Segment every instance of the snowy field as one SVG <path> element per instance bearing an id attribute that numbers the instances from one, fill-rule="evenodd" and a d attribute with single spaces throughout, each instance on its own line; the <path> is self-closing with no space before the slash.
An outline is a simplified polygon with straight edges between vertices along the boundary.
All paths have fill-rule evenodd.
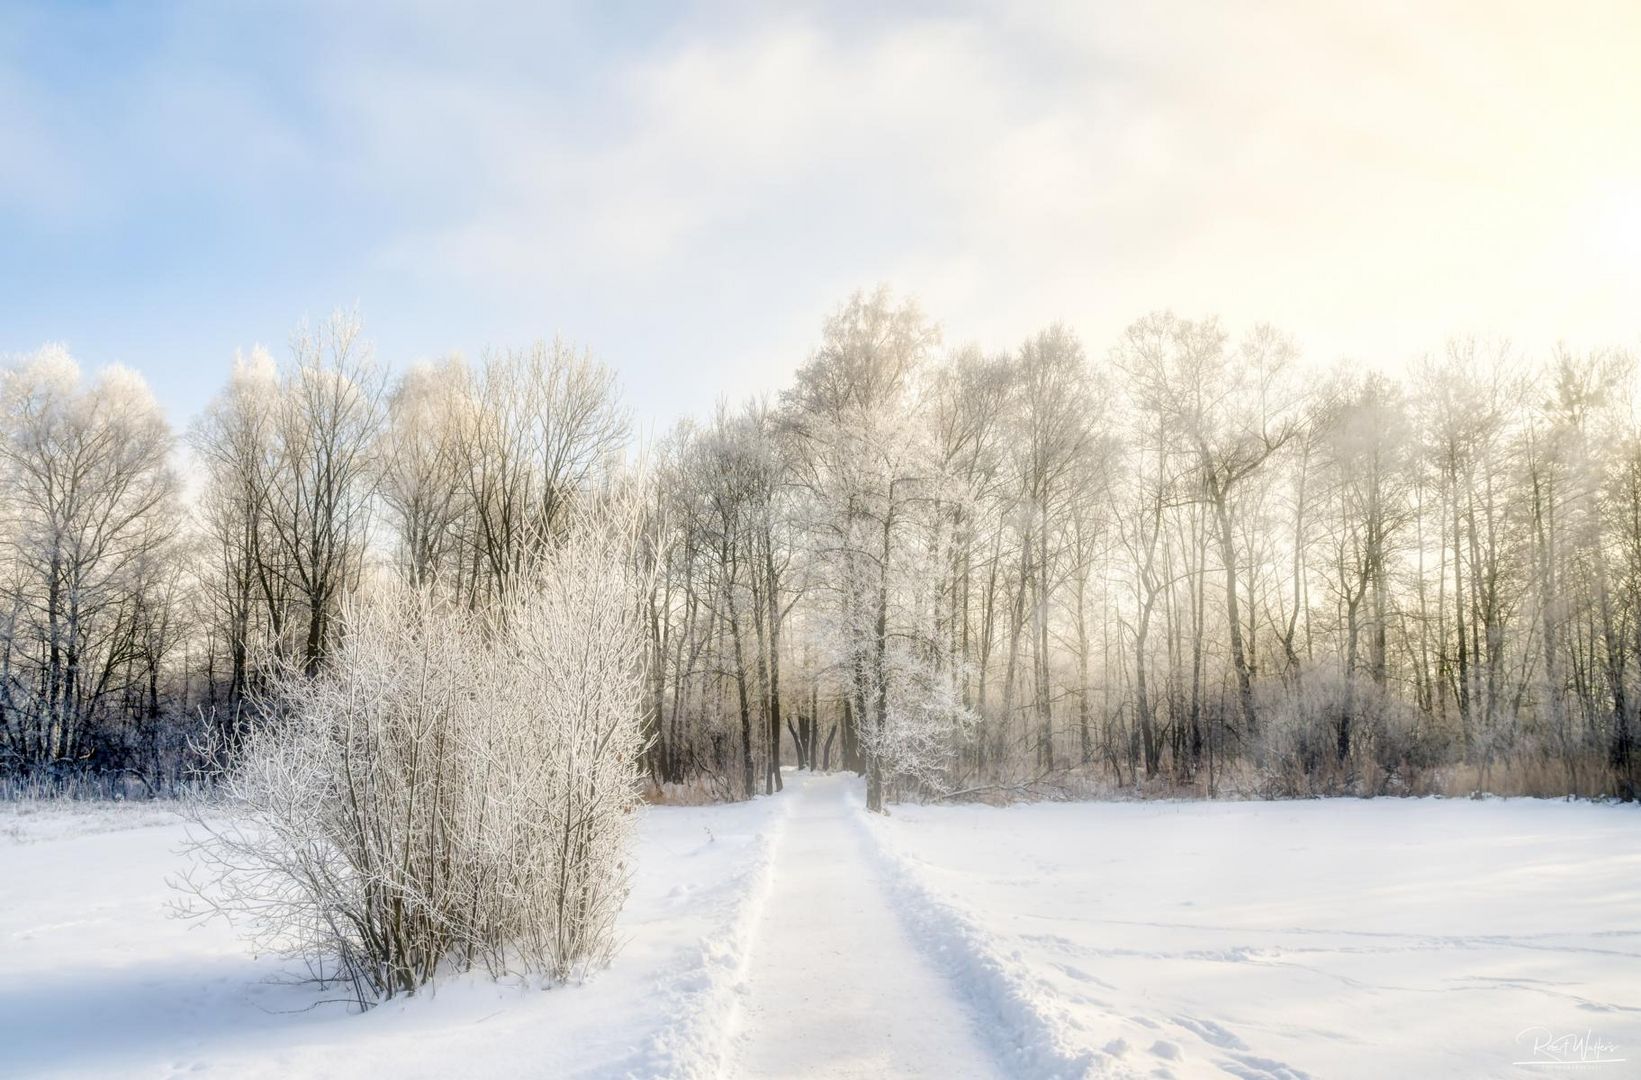
<path id="1" fill-rule="evenodd" d="M 1016 807 L 899 807 L 888 820 L 866 817 L 854 778 L 791 776 L 785 795 L 741 806 L 646 809 L 617 963 L 584 986 L 535 993 L 468 978 L 444 980 L 432 994 L 355 1015 L 279 978 L 299 973 L 281 960 L 248 956 L 227 926 L 189 924 L 166 916 L 183 827 L 150 806 L 0 807 L 0 1076 L 460 1077 L 969 1076 L 1379 1077 L 1641 1075 L 1641 814 L 1632 808 L 1532 801 L 1333 801 L 1250 804 L 1071 804 Z M 1581 1054 L 1606 1064 L 1519 1066 L 1513 1062 Z"/>
<path id="2" fill-rule="evenodd" d="M 1641 1076 L 1641 812 L 1629 807 L 1532 800 L 1396 800 L 1259 803 L 1062 804 L 1007 808 L 904 808 L 878 828 L 893 875 L 924 941 L 952 956 L 971 987 L 976 1011 L 1004 1026 L 1018 1046 L 1040 1049 L 1040 1072 L 1236 1077 L 1481 1077 L 1523 1075 Z M 1518 1067 L 1538 1043 L 1570 1035 L 1586 1039 L 1589 1057 L 1628 1058 L 1605 1065 Z M 1577 1055 L 1564 1039 L 1536 1056 Z"/>
<path id="3" fill-rule="evenodd" d="M 19 807 L 0 805 L 0 1076 L 359 1078 L 706 1076 L 719 1059 L 740 956 L 767 873 L 771 824 L 785 808 L 775 799 L 750 804 L 648 811 L 641 829 L 633 893 L 623 917 L 624 947 L 615 966 L 582 987 L 530 993 L 467 977 L 438 984 L 431 995 L 388 1003 L 364 1015 L 327 1003 L 308 987 L 280 983 L 303 970 L 270 957 L 250 957 L 228 926 L 186 922 L 167 915 L 174 895 L 165 882 L 185 865 L 176 854 L 186 827 L 145 807 L 120 805 L 18 814 Z M 128 815 L 145 827 L 119 828 Z"/>

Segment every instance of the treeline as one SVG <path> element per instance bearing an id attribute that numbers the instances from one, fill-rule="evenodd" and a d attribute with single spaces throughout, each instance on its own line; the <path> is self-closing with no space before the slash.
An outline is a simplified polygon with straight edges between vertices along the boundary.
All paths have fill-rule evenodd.
<path id="1" fill-rule="evenodd" d="M 1637 669 L 1641 662 L 1641 424 L 1632 358 L 1614 351 L 1521 358 L 1504 348 L 1457 341 L 1398 380 L 1345 367 L 1321 378 L 1299 370 L 1294 343 L 1268 326 L 1234 339 L 1218 322 L 1155 314 L 1135 323 L 1094 363 L 1071 332 L 1052 326 L 1008 353 L 939 349 L 936 330 L 914 307 L 882 294 L 856 297 L 826 324 L 822 343 L 781 396 L 681 428 L 658 457 L 656 556 L 663 568 L 650 608 L 656 775 L 679 783 L 703 772 L 730 793 L 779 784 L 772 760 L 832 760 L 867 771 L 872 788 L 962 792 L 1150 786 L 1258 794 L 1479 789 L 1635 796 Z"/>
<path id="2" fill-rule="evenodd" d="M 635 448 L 611 372 L 561 343 L 418 366 L 391 380 L 345 315 L 298 335 L 283 367 L 261 352 L 237 362 L 228 386 L 187 435 L 198 470 L 188 508 L 166 461 L 172 437 L 138 378 L 115 369 L 89 382 L 52 350 L 15 364 L 4 379 L 0 769 L 14 777 L 95 771 L 172 785 L 187 765 L 186 741 L 203 727 L 230 734 L 253 722 L 259 684 L 277 664 L 319 671 L 335 642 L 341 600 L 377 579 L 399 579 L 456 608 L 487 608 L 619 470 L 640 469 L 647 491 L 638 605 L 647 634 L 644 768 L 658 793 L 734 799 L 780 786 L 779 763 L 860 769 L 874 804 L 893 797 L 1126 788 L 1250 794 L 1488 790 L 1634 795 L 1641 780 L 1641 423 L 1633 359 L 1618 350 L 1519 357 L 1505 348 L 1457 341 L 1393 378 L 1351 368 L 1305 373 L 1289 338 L 1266 326 L 1234 338 L 1216 321 L 1149 315 L 1092 360 L 1071 331 L 1052 326 L 1005 353 L 946 346 L 919 308 L 879 290 L 842 305 L 784 392 L 681 424 L 656 445 Z"/>

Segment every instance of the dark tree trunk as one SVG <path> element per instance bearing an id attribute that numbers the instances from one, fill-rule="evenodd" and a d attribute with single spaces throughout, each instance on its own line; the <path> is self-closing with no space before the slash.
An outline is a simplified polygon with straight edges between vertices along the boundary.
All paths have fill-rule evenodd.
<path id="1" fill-rule="evenodd" d="M 806 748 L 803 736 L 799 731 L 807 724 L 800 714 L 798 727 L 794 727 L 792 720 L 789 718 L 786 723 L 794 743 L 797 759 L 796 764 L 798 769 L 802 770 L 807 766 Z"/>
<path id="2" fill-rule="evenodd" d="M 1250 665 L 1247 657 L 1241 624 L 1233 527 L 1227 493 L 1215 485 L 1213 493 L 1220 535 L 1221 555 L 1225 570 L 1227 617 L 1229 628 L 1231 658 L 1237 681 L 1239 709 L 1247 735 L 1258 734 L 1258 724 L 1252 689 Z"/>
<path id="3" fill-rule="evenodd" d="M 769 680 L 769 732 L 770 750 L 769 775 L 775 791 L 784 789 L 781 774 L 781 706 L 779 650 L 781 637 L 780 610 L 776 587 L 778 579 L 772 553 L 772 542 L 766 536 L 765 549 L 765 597 L 769 630 L 768 674 Z"/>

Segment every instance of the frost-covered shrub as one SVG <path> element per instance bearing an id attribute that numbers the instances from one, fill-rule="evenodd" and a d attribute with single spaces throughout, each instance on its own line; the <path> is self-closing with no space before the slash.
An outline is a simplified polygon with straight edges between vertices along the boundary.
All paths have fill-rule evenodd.
<path id="1" fill-rule="evenodd" d="M 639 613 L 631 512 L 619 507 L 582 518 L 563 542 L 528 574 L 506 604 L 498 659 L 507 674 L 494 687 L 498 705 L 486 713 L 496 728 L 488 746 L 494 766 L 487 785 L 508 812 L 508 890 L 531 901 L 512 910 L 497 928 L 528 969 L 566 980 L 606 962 L 615 945 L 614 920 L 627 894 L 629 849 L 641 779 L 644 632 Z"/>
<path id="2" fill-rule="evenodd" d="M 263 723 L 246 733 L 234 758 L 218 775 L 215 794 L 197 805 L 193 870 L 185 883 L 205 905 L 246 929 L 258 947 L 308 958 L 320 978 L 348 980 L 361 1001 L 411 990 L 431 977 L 455 947 L 472 950 L 484 942 L 471 928 L 485 917 L 472 909 L 487 872 L 473 839 L 481 834 L 488 809 L 472 775 L 483 748 L 474 739 L 488 667 L 474 623 L 460 611 L 440 610 L 416 591 L 391 589 L 345 608 L 343 639 L 327 671 L 310 680 L 293 666 L 277 673 Z"/>
<path id="3" fill-rule="evenodd" d="M 260 947 L 304 958 L 321 980 L 349 983 L 360 1003 L 413 990 L 446 968 L 482 964 L 491 971 L 569 980 L 608 960 L 614 946 L 613 923 L 627 892 L 627 852 L 638 789 L 641 636 L 636 614 L 628 512 L 619 508 L 586 514 L 542 561 L 517 580 L 505 603 L 485 617 L 436 604 L 426 592 L 391 586 L 347 607 L 339 647 L 315 678 L 291 669 L 276 678 L 267 721 L 249 734 L 218 780 L 214 799 L 197 804 L 190 911 L 220 913 L 243 926 Z"/>

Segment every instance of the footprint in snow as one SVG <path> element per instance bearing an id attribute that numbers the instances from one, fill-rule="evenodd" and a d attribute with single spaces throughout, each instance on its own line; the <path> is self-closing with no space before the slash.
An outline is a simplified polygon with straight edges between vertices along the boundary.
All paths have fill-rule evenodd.
<path id="1" fill-rule="evenodd" d="M 1213 1021 L 1184 1016 L 1175 1018 L 1175 1023 L 1213 1045 L 1222 1049 L 1247 1051 L 1248 1047 L 1234 1034 Z"/>
<path id="2" fill-rule="evenodd" d="M 1283 1062 L 1248 1054 L 1234 1054 L 1231 1060 L 1218 1062 L 1222 1070 L 1243 1080 L 1311 1080 L 1310 1074 L 1292 1067 Z"/>

